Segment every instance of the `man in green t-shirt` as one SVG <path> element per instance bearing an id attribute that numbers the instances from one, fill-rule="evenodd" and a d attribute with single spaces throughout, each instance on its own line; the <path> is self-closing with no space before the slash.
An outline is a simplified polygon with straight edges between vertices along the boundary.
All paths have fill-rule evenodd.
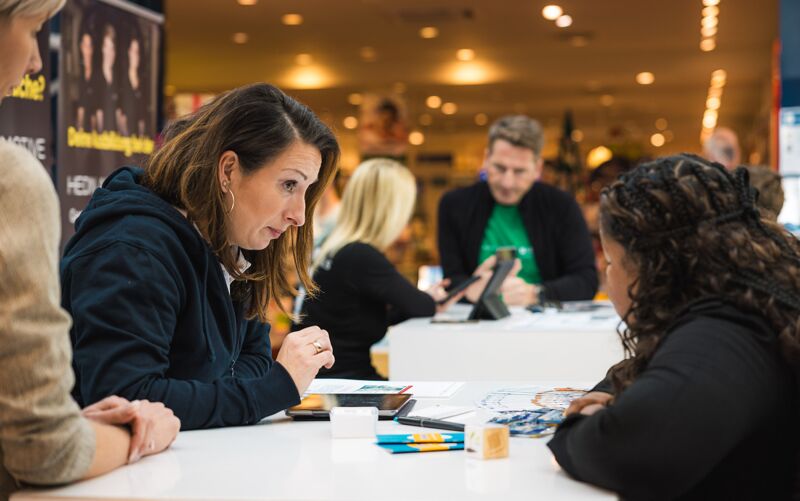
<path id="1" fill-rule="evenodd" d="M 514 274 L 506 279 L 501 289 L 505 302 L 510 305 L 526 305 L 538 303 L 545 298 L 549 300 L 570 300 L 591 299 L 596 292 L 598 279 L 594 263 L 594 254 L 589 233 L 579 207 L 570 194 L 538 181 L 542 171 L 543 132 L 539 122 L 526 116 L 504 116 L 491 126 L 483 167 L 486 173 L 486 181 L 446 193 L 440 202 L 438 227 L 439 247 L 444 276 L 456 285 L 472 274 L 487 275 L 493 263 L 492 256 L 499 247 L 515 246 L 519 261 Z M 468 288 L 466 297 L 475 302 L 485 284 L 485 279 Z"/>

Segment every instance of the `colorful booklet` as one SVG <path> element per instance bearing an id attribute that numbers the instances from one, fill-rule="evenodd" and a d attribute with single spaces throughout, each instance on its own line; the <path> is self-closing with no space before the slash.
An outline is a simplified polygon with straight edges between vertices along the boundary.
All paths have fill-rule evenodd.
<path id="1" fill-rule="evenodd" d="M 511 436 L 519 436 L 531 438 L 537 438 L 553 434 L 555 432 L 557 425 L 563 421 L 563 411 L 559 409 L 539 408 L 541 409 L 517 412 L 503 412 L 490 420 L 494 423 L 508 425 Z"/>
<path id="2" fill-rule="evenodd" d="M 463 441 L 458 443 L 426 443 L 394 444 L 380 444 L 378 445 L 392 454 L 407 453 L 428 452 L 457 450 L 464 450 L 464 445 Z"/>
<path id="3" fill-rule="evenodd" d="M 464 432 L 455 432 L 453 433 L 435 433 L 413 434 L 399 434 L 377 435 L 377 444 L 411 444 L 434 443 L 464 443 Z"/>

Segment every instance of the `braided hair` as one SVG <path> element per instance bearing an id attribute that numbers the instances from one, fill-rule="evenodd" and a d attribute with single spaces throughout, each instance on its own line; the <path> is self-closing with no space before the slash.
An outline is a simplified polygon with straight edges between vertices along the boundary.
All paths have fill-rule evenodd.
<path id="1" fill-rule="evenodd" d="M 628 290 L 631 303 L 619 331 L 627 357 L 609 370 L 609 377 L 617 392 L 624 390 L 644 370 L 672 322 L 693 302 L 710 297 L 721 298 L 742 310 L 761 315 L 778 335 L 782 355 L 793 367 L 800 367 L 800 242 L 774 222 L 761 216 L 755 204 L 758 192 L 750 185 L 747 170 L 741 166 L 731 173 L 718 163 L 712 163 L 694 155 L 682 154 L 663 158 L 640 165 L 603 190 L 600 202 L 600 225 L 604 234 L 622 245 L 637 274 L 637 278 Z"/>

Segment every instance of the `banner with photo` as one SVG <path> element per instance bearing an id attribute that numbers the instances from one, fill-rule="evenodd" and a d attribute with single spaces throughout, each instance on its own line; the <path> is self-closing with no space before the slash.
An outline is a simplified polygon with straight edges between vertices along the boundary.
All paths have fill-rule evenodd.
<path id="1" fill-rule="evenodd" d="M 42 65 L 41 71 L 33 75 L 26 75 L 21 83 L 11 91 L 10 96 L 2 100 L 0 118 L 0 137 L 25 147 L 45 166 L 49 174 L 52 170 L 53 160 L 51 107 L 50 87 L 51 73 L 49 47 L 49 23 L 44 23 L 37 37 Z M 7 88 L 1 90 L 7 93 Z"/>
<path id="2" fill-rule="evenodd" d="M 163 16 L 121 0 L 69 0 L 61 13 L 60 89 L 58 111 L 58 132 L 57 185 L 61 201 L 63 236 L 64 243 L 74 232 L 74 223 L 96 188 L 101 186 L 106 176 L 123 165 L 140 165 L 154 149 L 157 129 L 158 76 Z"/>

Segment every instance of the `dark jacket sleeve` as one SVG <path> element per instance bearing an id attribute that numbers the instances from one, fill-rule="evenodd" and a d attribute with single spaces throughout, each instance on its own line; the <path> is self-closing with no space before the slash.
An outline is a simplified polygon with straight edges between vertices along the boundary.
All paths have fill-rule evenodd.
<path id="1" fill-rule="evenodd" d="M 121 242 L 103 251 L 75 258 L 65 276 L 69 283 L 64 300 L 74 317 L 72 335 L 75 351 L 74 366 L 79 384 L 76 390 L 87 405 L 114 393 L 129 399 L 145 399 L 162 402 L 179 417 L 185 430 L 254 423 L 267 416 L 299 402 L 298 390 L 287 372 L 279 363 L 273 363 L 262 377 L 240 378 L 227 375 L 211 381 L 173 379 L 169 377 L 171 341 L 181 308 L 183 294 L 172 272 L 146 250 Z"/>
<path id="2" fill-rule="evenodd" d="M 345 266 L 351 270 L 350 279 L 356 288 L 364 294 L 386 304 L 389 308 L 389 320 L 391 325 L 395 324 L 410 318 L 434 316 L 437 308 L 432 297 L 425 292 L 418 289 L 399 273 L 387 258 L 374 248 L 366 244 L 354 244 L 343 250 L 347 253 Z"/>
<path id="3" fill-rule="evenodd" d="M 466 243 L 459 239 L 458 229 L 459 227 L 455 213 L 457 209 L 455 195 L 452 191 L 441 198 L 438 209 L 438 221 L 437 225 L 439 254 L 444 278 L 449 278 L 454 285 L 463 282 L 475 271 L 469 268 L 463 247 Z"/>
<path id="4" fill-rule="evenodd" d="M 552 224 L 558 224 L 561 229 L 557 245 L 557 258 L 559 262 L 558 278 L 544 281 L 545 299 L 562 301 L 583 300 L 589 300 L 593 298 L 598 288 L 598 278 L 595 263 L 595 256 L 589 231 L 580 208 L 571 197 L 562 207 L 558 219 Z"/>
<path id="5" fill-rule="evenodd" d="M 548 445 L 561 466 L 574 478 L 622 493 L 625 499 L 672 499 L 684 493 L 700 481 L 741 441 L 763 425 L 768 411 L 776 407 L 776 369 L 764 355 L 765 351 L 751 337 L 708 323 L 692 327 L 687 326 L 673 332 L 655 354 L 648 367 L 633 384 L 617 397 L 614 404 L 590 416 L 572 415 L 560 427 Z"/>
<path id="6" fill-rule="evenodd" d="M 257 318 L 247 321 L 245 337 L 241 353 L 237 359 L 234 368 L 234 373 L 235 377 L 252 378 L 262 377 L 270 371 L 273 365 L 273 360 L 271 356 L 271 346 L 269 334 L 270 330 L 270 326 L 261 322 Z"/>

